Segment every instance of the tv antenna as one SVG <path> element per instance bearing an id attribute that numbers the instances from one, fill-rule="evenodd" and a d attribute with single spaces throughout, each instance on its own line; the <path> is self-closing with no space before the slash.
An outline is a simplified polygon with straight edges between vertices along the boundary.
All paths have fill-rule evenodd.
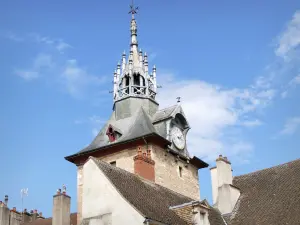
<path id="1" fill-rule="evenodd" d="M 23 189 L 21 189 L 20 193 L 21 193 L 22 207 L 22 214 L 23 216 L 23 210 L 24 212 L 23 208 L 23 205 L 24 197 L 28 196 L 28 188 L 25 189 L 24 187 Z M 24 217 L 22 216 L 22 221 Z"/>

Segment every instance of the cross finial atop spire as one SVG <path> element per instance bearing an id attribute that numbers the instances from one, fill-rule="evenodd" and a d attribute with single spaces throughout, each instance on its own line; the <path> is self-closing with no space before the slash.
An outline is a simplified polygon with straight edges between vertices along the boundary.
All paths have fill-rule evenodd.
<path id="1" fill-rule="evenodd" d="M 134 14 L 137 14 L 138 8 L 139 7 L 134 7 L 134 3 L 133 0 L 132 0 L 132 4 L 130 5 L 130 9 L 129 14 L 132 14 L 132 19 L 134 19 Z"/>

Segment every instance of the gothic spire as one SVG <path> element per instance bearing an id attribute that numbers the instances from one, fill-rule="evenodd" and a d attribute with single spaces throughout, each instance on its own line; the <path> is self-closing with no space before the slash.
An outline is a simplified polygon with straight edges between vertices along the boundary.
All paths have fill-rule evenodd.
<path id="1" fill-rule="evenodd" d="M 122 55 L 121 63 L 117 64 L 117 69 L 114 74 L 114 100 L 115 102 L 119 100 L 124 99 L 128 97 L 140 97 L 153 100 L 155 101 L 156 91 L 156 70 L 155 65 L 151 75 L 149 73 L 148 62 L 148 58 L 146 52 L 143 54 L 142 50 L 138 50 L 137 31 L 137 24 L 135 18 L 135 14 L 137 14 L 138 7 L 134 7 L 133 2 L 131 3 L 130 8 L 129 14 L 132 14 L 130 25 L 130 32 L 131 36 L 130 41 L 130 49 L 127 62 L 126 57 L 125 51 Z"/>
<path id="2" fill-rule="evenodd" d="M 133 14 L 132 15 L 132 17 L 130 27 L 131 36 L 130 51 L 132 51 L 132 56 L 133 64 L 135 64 L 139 62 L 138 48 L 137 33 L 137 25 L 136 21 L 134 17 L 135 14 L 137 14 L 138 7 L 135 7 L 132 0 L 132 4 L 130 5 L 130 9 L 129 13 Z"/>

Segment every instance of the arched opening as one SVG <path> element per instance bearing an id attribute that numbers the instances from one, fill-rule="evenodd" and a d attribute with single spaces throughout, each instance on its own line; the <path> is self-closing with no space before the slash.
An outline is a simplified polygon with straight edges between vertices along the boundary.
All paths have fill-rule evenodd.
<path id="1" fill-rule="evenodd" d="M 178 113 L 175 115 L 174 121 L 173 119 L 173 123 L 177 124 L 179 126 L 183 129 L 185 129 L 189 127 L 189 126 L 186 119 L 185 118 L 182 114 Z"/>
<path id="2" fill-rule="evenodd" d="M 140 84 L 140 76 L 138 74 L 134 74 L 133 77 L 133 84 L 138 86 L 142 86 Z"/>

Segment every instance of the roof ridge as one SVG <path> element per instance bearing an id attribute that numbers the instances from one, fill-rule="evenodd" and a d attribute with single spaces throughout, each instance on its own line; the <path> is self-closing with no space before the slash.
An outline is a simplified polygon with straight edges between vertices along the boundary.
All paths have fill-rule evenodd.
<path id="1" fill-rule="evenodd" d="M 175 107 L 179 105 L 176 104 L 165 108 L 164 108 L 157 110 L 157 112 L 161 111 L 172 108 L 173 107 L 177 108 Z"/>
<path id="2" fill-rule="evenodd" d="M 290 161 L 277 165 L 270 167 L 262 169 L 257 170 L 249 173 L 237 176 L 234 176 L 234 179 L 238 179 L 244 177 L 258 173 L 264 172 L 270 170 L 274 169 L 290 164 L 294 163 L 298 161 L 300 162 L 300 158 Z"/>

